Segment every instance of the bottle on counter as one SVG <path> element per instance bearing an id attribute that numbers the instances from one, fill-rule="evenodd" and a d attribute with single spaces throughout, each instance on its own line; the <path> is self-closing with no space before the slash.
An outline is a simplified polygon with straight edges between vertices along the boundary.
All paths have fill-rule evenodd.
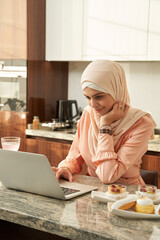
<path id="1" fill-rule="evenodd" d="M 34 116 L 33 121 L 33 129 L 35 130 L 39 129 L 39 117 L 38 116 Z"/>

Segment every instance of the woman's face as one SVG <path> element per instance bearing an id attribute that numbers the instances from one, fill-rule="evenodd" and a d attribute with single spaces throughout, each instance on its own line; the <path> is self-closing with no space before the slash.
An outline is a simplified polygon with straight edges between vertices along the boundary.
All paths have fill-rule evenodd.
<path id="1" fill-rule="evenodd" d="M 115 101 L 111 95 L 107 93 L 101 92 L 88 87 L 86 87 L 83 91 L 84 96 L 87 98 L 88 105 L 92 107 L 98 114 L 102 116 L 110 111 L 111 111 L 112 108 L 115 102 Z"/>

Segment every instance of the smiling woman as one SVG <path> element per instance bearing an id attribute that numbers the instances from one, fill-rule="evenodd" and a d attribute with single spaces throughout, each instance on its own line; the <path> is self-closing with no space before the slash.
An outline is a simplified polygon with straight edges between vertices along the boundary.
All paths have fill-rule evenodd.
<path id="1" fill-rule="evenodd" d="M 148 144 L 148 140 L 152 138 L 154 130 L 155 123 L 150 114 L 134 108 L 130 107 L 130 100 L 128 92 L 124 70 L 118 63 L 112 61 L 102 60 L 96 60 L 89 64 L 82 74 L 81 81 L 83 93 L 86 96 L 88 105 L 84 110 L 78 125 L 78 128 L 72 146 L 66 159 L 59 164 L 58 168 L 52 167 L 58 179 L 62 176 L 72 181 L 72 174 L 81 172 L 83 164 L 87 165 L 87 175 L 96 176 L 104 183 L 112 183 L 117 181 L 130 184 L 144 184 L 139 172 L 140 166 L 142 162 L 142 157 L 147 150 Z"/>
<path id="2" fill-rule="evenodd" d="M 86 87 L 83 91 L 84 94 L 87 99 L 88 105 L 92 107 L 98 113 L 102 116 L 103 115 L 107 113 L 111 110 L 113 105 L 115 102 L 115 101 L 111 95 L 106 93 L 101 92 L 93 89 L 89 87 Z"/>

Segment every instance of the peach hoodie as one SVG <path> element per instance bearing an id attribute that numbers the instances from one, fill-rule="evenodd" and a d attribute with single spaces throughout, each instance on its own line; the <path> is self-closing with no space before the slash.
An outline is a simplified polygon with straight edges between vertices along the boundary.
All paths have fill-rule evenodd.
<path id="1" fill-rule="evenodd" d="M 68 167 L 72 173 L 81 173 L 83 164 L 87 164 L 87 174 L 98 177 L 104 183 L 112 183 L 117 181 L 119 182 L 131 184 L 142 184 L 144 183 L 140 176 L 139 170 L 142 162 L 142 157 L 148 149 L 148 140 L 152 138 L 155 125 L 155 123 L 149 114 L 137 109 L 130 107 L 126 115 L 123 119 L 114 122 L 111 126 L 113 132 L 113 136 L 109 135 L 110 134 L 99 133 L 98 129 L 100 117 L 88 105 L 84 110 L 78 125 L 78 129 L 68 155 L 65 160 L 60 163 L 58 167 Z M 115 101 L 120 101 L 130 106 L 130 102 L 126 82 L 124 70 L 122 68 L 119 64 L 111 61 L 101 60 L 97 60 L 89 64 L 83 74 L 81 80 L 82 84 L 87 81 L 91 82 L 103 88 L 107 93 L 111 94 Z"/>

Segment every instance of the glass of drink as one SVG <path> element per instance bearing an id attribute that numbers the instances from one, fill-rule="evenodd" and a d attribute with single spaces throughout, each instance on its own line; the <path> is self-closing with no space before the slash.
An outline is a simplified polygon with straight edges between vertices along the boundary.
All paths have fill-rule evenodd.
<path id="1" fill-rule="evenodd" d="M 3 149 L 8 150 L 18 151 L 18 150 L 20 146 L 20 137 L 2 137 L 1 140 L 1 144 Z"/>

